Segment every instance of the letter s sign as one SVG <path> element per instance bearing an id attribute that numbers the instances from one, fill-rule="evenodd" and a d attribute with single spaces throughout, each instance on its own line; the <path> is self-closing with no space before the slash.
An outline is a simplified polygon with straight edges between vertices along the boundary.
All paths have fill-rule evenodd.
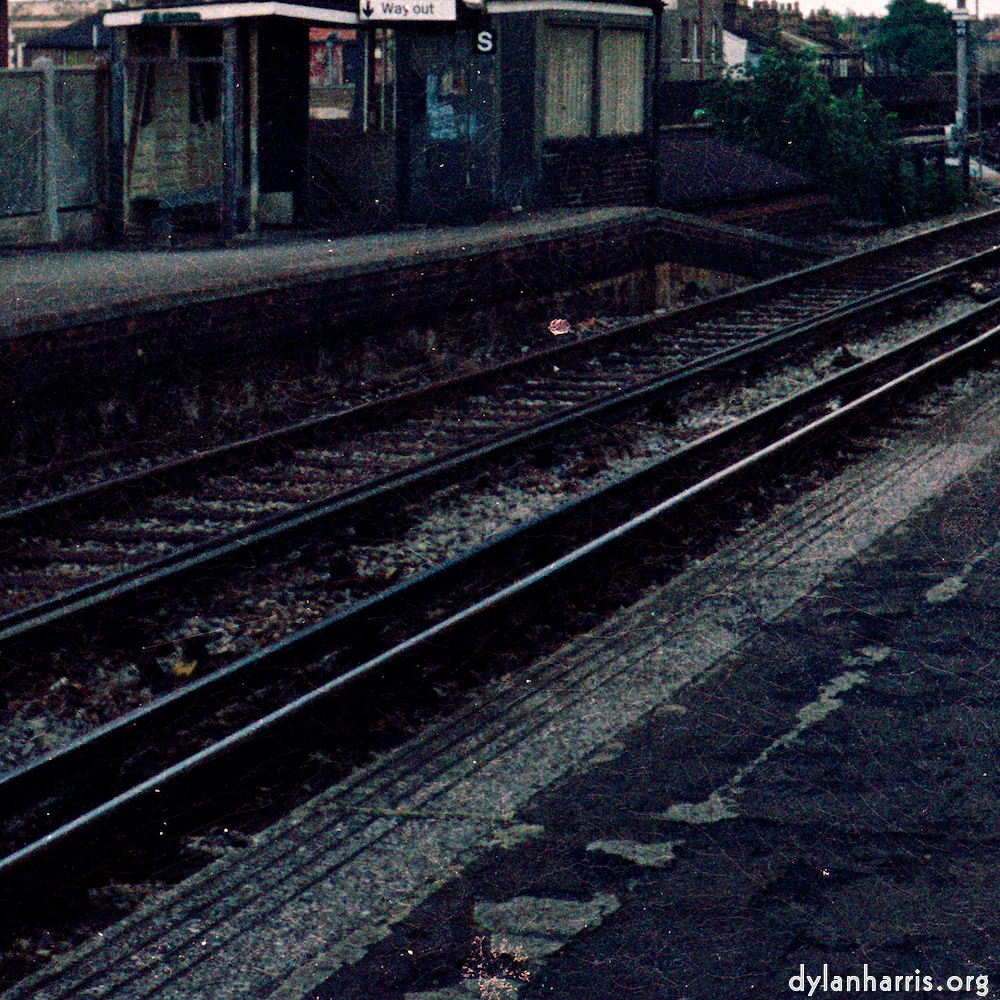
<path id="1" fill-rule="evenodd" d="M 493 30 L 483 30 L 478 33 L 477 38 L 477 51 L 482 54 L 490 54 L 494 52 L 495 46 L 495 39 Z"/>

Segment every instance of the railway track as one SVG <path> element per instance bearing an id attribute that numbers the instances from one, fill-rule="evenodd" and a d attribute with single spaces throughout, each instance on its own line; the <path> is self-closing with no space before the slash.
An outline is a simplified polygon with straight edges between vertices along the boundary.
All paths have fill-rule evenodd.
<path id="1" fill-rule="evenodd" d="M 930 234 L 922 234 L 882 251 L 870 251 L 755 286 L 705 304 L 636 323 L 486 371 L 302 423 L 272 433 L 0 512 L 0 534 L 10 554 L 0 573 L 0 645 L 30 618 L 40 620 L 56 608 L 94 605 L 138 575 L 147 577 L 176 563 L 178 555 L 220 538 L 245 536 L 252 526 L 275 526 L 333 495 L 377 484 L 439 456 L 476 450 L 484 440 L 502 440 L 519 428 L 549 420 L 609 394 L 624 393 L 704 357 L 796 325 L 812 327 L 824 318 L 829 330 L 864 311 L 901 305 L 936 293 L 944 283 L 972 269 L 992 265 L 995 216 L 991 215 Z M 944 255 L 973 248 L 977 253 L 928 272 L 920 270 Z"/>
<path id="2" fill-rule="evenodd" d="M 26 502 L 32 497 L 40 498 L 52 492 L 52 483 L 58 483 L 65 479 L 67 483 L 82 487 L 89 484 L 92 477 L 97 474 L 96 466 L 90 471 L 81 461 L 79 456 L 64 456 L 50 466 L 20 469 L 13 467 L 5 469 L 4 483 L 0 485 L 2 496 L 0 503 L 9 505 Z M 966 245 L 965 249 L 956 246 L 953 256 L 958 257 L 973 252 L 973 246 L 984 247 L 981 235 L 977 236 L 973 231 L 977 228 L 989 227 L 990 222 L 987 217 L 984 221 L 964 223 L 965 234 L 962 238 Z M 770 293 L 766 292 L 735 296 L 727 306 L 720 299 L 720 308 L 731 310 L 741 308 L 741 302 L 754 310 Z M 786 305 L 787 310 L 795 310 L 801 307 L 822 307 L 822 303 L 808 302 L 809 294 L 797 302 L 794 295 Z M 151 455 L 144 459 L 134 459 L 133 467 L 140 468 L 151 461 L 154 465 L 163 465 L 163 461 Z M 123 457 L 110 463 L 106 474 L 102 474 L 100 478 L 115 478 L 114 467 L 119 467 L 127 460 Z M 862 277 L 853 282 L 857 288 L 875 287 L 875 283 Z M 679 314 L 682 322 L 686 316 L 701 315 L 696 311 L 686 310 Z M 306 394 L 311 398 L 316 396 L 319 387 L 315 387 Z M 908 272 L 904 263 L 896 269 L 901 275 Z M 924 250 L 918 251 L 926 259 L 932 259 L 933 255 Z M 65 485 L 58 490 L 65 493 L 71 486 Z M 489 374 L 485 373 L 484 384 L 489 385 Z M 915 273 L 922 269 L 919 265 L 910 272 Z M 573 353 L 562 350 L 562 354 L 568 357 Z M 300 498 L 292 496 L 290 502 L 296 502 Z M 779 288 L 772 282 L 765 286 Z M 805 285 L 805 281 L 799 281 L 799 286 Z M 553 357 L 557 356 L 560 352 L 554 352 Z M 164 391 L 162 387 L 157 391 Z M 435 390 L 431 390 L 432 397 Z"/>
<path id="3" fill-rule="evenodd" d="M 482 505 L 490 504 L 498 483 L 526 452 L 549 461 L 559 441 L 585 432 L 592 443 L 573 462 L 583 478 L 601 444 L 601 431 L 618 436 L 617 426 L 698 382 L 723 378 L 727 366 L 741 367 L 768 352 L 787 352 L 831 331 L 826 320 L 787 330 L 755 348 L 752 355 L 738 351 L 715 358 L 709 365 L 691 368 L 475 448 L 459 452 L 404 475 L 293 512 L 248 532 L 239 532 L 97 583 L 12 612 L 0 621 L 0 649 L 22 685 L 31 679 L 31 671 L 50 670 L 46 683 L 68 697 L 77 716 L 95 650 L 135 665 L 147 687 L 143 701 L 183 684 L 193 675 L 227 676 L 230 664 L 306 625 L 332 615 L 344 616 L 354 633 L 353 645 L 382 643 L 439 602 L 431 584 L 418 602 L 416 589 L 392 585 L 446 559 L 428 552 L 429 542 L 406 540 L 420 521 L 412 511 L 445 492 L 474 475 L 490 475 L 480 492 Z M 458 548 L 472 548 L 512 522 L 498 517 L 460 520 L 463 538 Z M 533 504 L 535 514 L 564 500 L 571 489 L 582 488 L 571 480 Z M 279 587 L 286 598 L 255 600 L 254 593 Z M 969 321 L 982 328 L 992 321 L 989 306 Z M 62 655 L 73 637 L 86 654 Z M 89 721 L 93 726 L 124 711 L 112 705 L 107 715 Z M 83 666 L 73 675 L 63 664 L 74 659 Z M 671 437 L 675 448 L 692 432 Z M 128 615 L 130 626 L 122 628 L 121 615 Z"/>
<path id="4" fill-rule="evenodd" d="M 89 864 L 109 864 L 107 844 L 120 844 L 119 827 L 174 834 L 192 821 L 191 803 L 210 801 L 216 810 L 223 776 L 250 773 L 278 746 L 298 756 L 315 748 L 303 731 L 322 741 L 331 708 L 363 694 L 375 696 L 388 681 L 409 686 L 440 676 L 490 643 L 483 638 L 526 628 L 533 622 L 565 618 L 568 608 L 589 603 L 609 568 L 659 562 L 704 535 L 705 510 L 741 509 L 747 497 L 756 498 L 761 483 L 803 466 L 821 443 L 839 442 L 863 420 L 869 422 L 932 379 L 995 350 L 1000 318 L 989 304 L 865 362 L 831 376 L 747 418 L 718 429 L 651 463 L 627 478 L 582 497 L 431 572 L 396 585 L 158 699 L 43 760 L 36 760 L 0 778 L 0 819 L 6 838 L 0 880 L 13 888 L 63 879 Z M 207 706 L 224 708 L 229 690 L 279 676 L 283 682 L 258 698 L 258 717 L 222 736 L 191 719 Z M 806 334 L 797 326 L 767 338 L 770 350 L 785 352 L 800 347 Z M 304 677 L 303 690 L 291 696 L 284 681 L 292 670 Z M 732 354 L 725 363 L 738 369 L 752 363 L 750 354 Z M 645 388 L 637 393 L 644 405 L 668 382 Z M 674 378 L 696 380 L 709 374 L 704 367 Z M 385 642 L 387 621 L 402 638 Z M 76 779 L 82 772 L 93 776 L 83 787 Z M 845 320 L 828 316 L 817 327 Z M 166 768 L 162 747 L 171 748 Z"/>
<path id="5" fill-rule="evenodd" d="M 374 420 L 391 425 L 378 431 L 383 440 L 391 432 L 400 451 L 415 440 L 422 455 L 427 445 L 413 408 L 432 409 L 437 423 L 468 406 L 468 394 L 446 412 L 444 398 L 478 390 L 499 374 L 490 372 L 307 424 L 134 476 L 9 512 L 0 521 L 0 531 L 23 558 L 11 560 L 6 586 L 10 610 L 0 621 L 0 651 L 22 681 L 31 675 L 22 664 L 52 664 L 51 683 L 80 687 L 80 679 L 66 680 L 61 662 L 38 655 L 48 642 L 64 648 L 72 635 L 92 650 L 108 646 L 100 632 L 126 612 L 133 624 L 116 636 L 116 654 L 128 656 L 129 645 L 142 675 L 152 675 L 153 696 L 194 674 L 212 674 L 298 627 L 356 605 L 364 608 L 382 592 L 380 607 L 390 606 L 399 564 L 384 568 L 384 551 L 390 527 L 401 536 L 413 519 L 412 510 L 434 493 L 485 468 L 503 471 L 504 464 L 584 427 L 590 432 L 673 397 L 699 381 L 718 379 L 727 368 L 757 364 L 738 345 L 717 352 L 710 365 L 642 383 L 651 370 L 632 365 L 633 353 L 648 357 L 666 322 L 674 326 L 718 319 L 711 308 L 701 306 L 578 344 L 500 368 L 507 381 L 493 387 L 500 397 L 528 390 L 537 404 L 560 387 L 575 358 L 593 368 L 596 345 L 627 366 L 632 384 L 617 380 L 613 397 L 567 408 L 564 394 L 555 408 L 569 411 L 469 448 L 453 441 L 450 456 L 422 464 L 410 454 L 414 469 L 341 494 L 290 508 L 288 513 L 225 532 L 226 520 L 211 522 L 219 537 L 199 545 L 176 546 L 170 554 L 122 569 L 93 536 L 109 531 L 108 509 L 130 509 L 132 523 L 154 522 L 153 533 L 165 523 L 152 512 L 135 511 L 142 500 L 188 510 L 196 501 L 183 487 L 195 480 L 206 492 L 218 491 L 218 468 L 259 459 L 261 452 L 289 451 L 296 439 L 321 433 L 350 434 L 350 429 Z M 854 300 L 850 305 L 820 311 L 812 321 L 784 326 L 755 342 L 753 357 L 797 350 L 803 343 L 830 336 L 872 311 L 914 306 L 960 274 L 992 265 L 994 252 L 989 250 Z M 250 608 L 191 608 L 195 593 L 251 567 L 241 595 L 261 587 L 260 562 L 271 559 L 274 579 L 299 572 L 300 553 L 282 558 L 292 547 L 312 539 L 311 560 L 327 564 L 323 573 L 310 575 L 288 607 L 250 603 Z M 83 587 L 60 559 L 67 547 L 80 559 L 98 552 L 92 564 L 105 571 Z M 20 605 L 25 563 L 29 573 L 44 577 L 56 596 Z M 720 309 L 745 311 L 745 299 L 761 294 L 754 289 L 723 299 Z M 170 591 L 183 593 L 183 607 L 175 596 L 167 628 L 162 624 Z M 870 270 L 871 254 L 846 259 L 853 269 Z M 374 571 L 358 574 L 365 547 L 373 553 Z M 797 288 L 800 275 L 767 283 L 764 287 Z M 270 463 L 263 467 L 271 477 L 288 472 L 288 464 Z M 941 254 L 917 239 L 920 260 Z M 603 380 L 596 391 L 592 382 L 573 401 L 608 389 Z M 143 543 L 159 554 L 167 545 L 153 536 Z M 726 327 L 726 339 L 739 343 L 747 335 Z M 404 567 L 410 574 L 427 565 L 425 559 Z M 408 617 L 419 619 L 418 605 L 411 603 Z M 320 480 L 325 490 L 337 493 L 330 479 Z M 374 642 L 384 641 L 386 628 L 379 626 Z M 676 354 L 665 367 L 683 367 Z M 48 521 L 48 537 L 34 533 Z M 634 353 L 620 348 L 627 343 L 639 344 Z M 842 260 L 831 267 L 839 275 L 846 263 Z M 786 303 L 775 311 L 783 317 L 790 307 Z M 822 268 L 827 285 L 838 284 Z M 242 626 L 242 641 L 231 641 Z M 510 421 L 492 425 L 509 430 Z"/>

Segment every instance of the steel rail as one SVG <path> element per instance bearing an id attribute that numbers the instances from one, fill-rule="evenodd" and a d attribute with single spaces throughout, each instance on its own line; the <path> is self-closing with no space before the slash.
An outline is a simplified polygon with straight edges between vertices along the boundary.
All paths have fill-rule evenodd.
<path id="1" fill-rule="evenodd" d="M 507 609 L 515 600 L 530 599 L 544 605 L 544 589 L 566 582 L 568 592 L 594 578 L 586 572 L 591 559 L 618 560 L 617 548 L 655 524 L 660 534 L 684 530 L 682 510 L 696 499 L 718 503 L 721 489 L 735 490 L 746 472 L 761 472 L 772 463 L 786 461 L 803 448 L 844 429 L 860 415 L 900 400 L 931 380 L 1000 348 L 1000 327 L 994 327 L 970 341 L 922 363 L 878 387 L 863 392 L 863 383 L 877 376 L 880 370 L 899 366 L 912 354 L 927 352 L 926 337 L 917 338 L 854 369 L 840 373 L 749 418 L 756 433 L 795 412 L 805 401 L 814 406 L 824 395 L 862 392 L 860 396 L 724 467 L 678 487 L 674 475 L 664 476 L 663 465 L 690 457 L 696 450 L 720 452 L 735 444 L 746 426 L 734 425 L 715 432 L 637 476 L 647 483 L 667 480 L 673 493 L 577 546 L 573 551 L 556 557 L 470 605 L 320 685 L 315 690 L 113 796 L 0 860 L 0 884 L 30 868 L 29 880 L 40 877 L 37 866 L 52 851 L 87 837 L 122 811 L 143 808 L 175 784 L 210 764 L 216 766 L 237 751 L 323 704 L 354 685 L 411 662 L 416 655 L 432 653 L 443 660 L 441 644 L 446 638 L 452 649 L 461 649 L 484 629 L 483 616 Z M 344 621 L 337 615 L 242 661 L 239 669 L 313 656 L 330 645 L 331 635 Z M 57 760 L 67 763 L 92 737 L 0 780 L 0 802 L 23 799 L 29 783 L 37 790 Z M 549 537 L 555 525 L 566 524 L 570 509 L 597 502 L 588 497 L 530 525 L 535 537 Z M 114 724 L 121 730 L 137 727 L 138 714 Z M 526 534 L 523 528 L 504 537 L 505 546 Z M 455 563 L 428 574 L 428 578 L 455 571 Z M 622 483 L 603 491 L 605 496 L 622 491 Z M 678 524 L 660 523 L 676 514 Z M 493 545 L 484 547 L 479 554 L 488 556 Z"/>
<path id="2" fill-rule="evenodd" d="M 168 581 L 177 584 L 222 563 L 258 555 L 266 548 L 294 541 L 315 531 L 384 513 L 386 504 L 397 510 L 413 498 L 453 481 L 473 467 L 546 442 L 578 425 L 593 427 L 615 415 L 638 408 L 731 367 L 772 358 L 843 324 L 932 288 L 959 269 L 983 267 L 1000 257 L 1000 250 L 994 248 L 939 267 L 744 344 L 723 348 L 699 362 L 641 386 L 573 409 L 558 416 L 416 466 L 401 473 L 381 477 L 369 483 L 258 521 L 247 529 L 225 532 L 206 542 L 188 546 L 164 558 L 148 561 L 0 616 L 0 651 L 54 626 L 63 627 L 161 589 Z M 305 422 L 272 434 L 227 446 L 173 464 L 160 475 L 192 476 L 201 464 L 227 458 L 239 450 L 287 443 L 287 435 L 312 433 L 325 421 L 362 422 L 376 414 L 384 420 L 387 409 L 371 403 L 357 410 Z M 25 520 L 39 517 L 42 510 L 64 513 L 73 498 L 60 497 L 0 516 L 0 531 L 28 530 Z M 646 330 L 656 327 L 658 320 L 643 320 L 628 328 Z M 111 484 L 103 484 L 91 492 L 88 503 L 105 494 Z M 476 373 L 459 381 L 468 385 L 493 373 Z M 435 385 L 407 395 L 406 399 L 421 400 Z M 519 361 L 500 366 L 510 370 L 524 365 Z M 447 392 L 455 391 L 454 383 L 444 383 Z M 400 396 L 391 403 L 404 406 Z"/>
<path id="3" fill-rule="evenodd" d="M 651 318 L 645 318 L 565 344 L 558 344 L 523 358 L 515 358 L 484 369 L 337 412 L 303 420 L 281 429 L 209 449 L 144 470 L 21 506 L 0 509 L 0 535 L 28 534 L 35 525 L 55 515 L 62 520 L 113 500 L 119 505 L 168 487 L 171 482 L 193 477 L 202 469 L 257 452 L 289 446 L 295 439 L 355 426 L 374 427 L 398 418 L 401 413 L 444 393 L 467 392 L 517 372 L 529 373 L 535 368 L 550 370 L 551 363 L 567 360 L 641 336 L 653 336 L 664 327 L 682 325 L 701 316 L 756 303 L 782 289 L 808 284 L 815 279 L 843 271 L 857 270 L 863 264 L 961 230 L 1000 223 L 1000 209 L 993 209 L 974 217 L 913 234 L 894 243 L 849 254 L 760 282 Z M 988 249 L 890 286 L 902 292 L 964 267 L 984 265 L 1000 248 L 997 243 Z M 839 306 L 810 318 L 817 320 L 839 312 Z M 880 292 L 870 293 L 873 308 L 877 306 Z"/>

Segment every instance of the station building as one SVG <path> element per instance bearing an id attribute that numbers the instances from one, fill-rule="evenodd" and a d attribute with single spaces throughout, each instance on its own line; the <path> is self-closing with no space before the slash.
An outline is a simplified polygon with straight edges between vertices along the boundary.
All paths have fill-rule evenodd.
<path id="1" fill-rule="evenodd" d="M 654 84 L 664 17 L 658 0 L 351 0 L 210 0 L 196 4 L 159 3 L 115 8 L 103 17 L 111 33 L 111 123 L 109 149 L 112 224 L 123 232 L 184 211 L 218 212 L 224 232 L 348 219 L 425 222 L 470 220 L 539 207 L 650 203 L 654 193 Z"/>

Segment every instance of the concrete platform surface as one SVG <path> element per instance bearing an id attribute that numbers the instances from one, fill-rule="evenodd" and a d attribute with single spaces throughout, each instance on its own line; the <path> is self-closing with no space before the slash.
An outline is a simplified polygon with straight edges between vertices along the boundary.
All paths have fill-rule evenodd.
<path id="1" fill-rule="evenodd" d="M 527 267 L 505 262 L 498 273 L 507 281 L 522 266 L 522 281 L 515 290 L 494 287 L 497 269 L 470 270 L 468 295 L 488 302 L 499 293 L 520 296 L 534 294 L 550 280 L 573 282 L 571 262 L 577 257 L 575 269 L 600 274 L 602 263 L 612 269 L 627 259 L 634 268 L 666 261 L 706 268 L 706 257 L 720 270 L 759 279 L 814 264 L 825 256 L 824 250 L 773 236 L 651 207 L 610 207 L 525 213 L 463 227 L 403 228 L 388 232 L 331 238 L 272 231 L 223 246 L 211 246 L 207 236 L 194 236 L 174 249 L 0 250 L 0 342 L 24 335 L 112 322 L 142 325 L 142 315 L 259 296 L 270 302 L 275 292 L 302 289 L 326 302 L 333 283 L 359 281 L 370 287 L 371 297 L 391 297 L 395 289 L 386 286 L 386 274 L 405 275 L 411 286 L 436 274 L 432 283 L 462 287 L 457 261 L 480 262 L 510 250 L 529 259 Z M 620 252 L 621 260 L 601 260 L 611 247 Z M 552 272 L 570 268 L 561 278 Z M 392 303 L 405 310 L 409 302 Z M 601 277 L 619 276 L 615 270 Z"/>
<path id="2" fill-rule="evenodd" d="M 297 1000 L 529 1000 L 535 998 L 741 1000 L 836 993 L 899 997 L 921 992 L 964 997 L 995 995 L 1000 984 L 1000 869 L 996 863 L 1000 794 L 1000 694 L 999 374 L 975 377 L 947 410 L 878 451 L 530 670 L 498 681 L 472 705 L 318 798 L 4 996 L 2 1000 L 110 998 Z"/>
<path id="3" fill-rule="evenodd" d="M 63 321 L 92 322 L 127 314 L 144 305 L 180 305 L 210 297 L 280 287 L 306 279 L 363 273 L 521 244 L 541 239 L 571 235 L 655 217 L 654 209 L 612 207 L 604 209 L 531 213 L 481 225 L 404 230 L 333 239 L 274 236 L 219 248 L 163 250 L 42 250 L 0 252 L 0 337 L 20 329 L 36 329 Z"/>

